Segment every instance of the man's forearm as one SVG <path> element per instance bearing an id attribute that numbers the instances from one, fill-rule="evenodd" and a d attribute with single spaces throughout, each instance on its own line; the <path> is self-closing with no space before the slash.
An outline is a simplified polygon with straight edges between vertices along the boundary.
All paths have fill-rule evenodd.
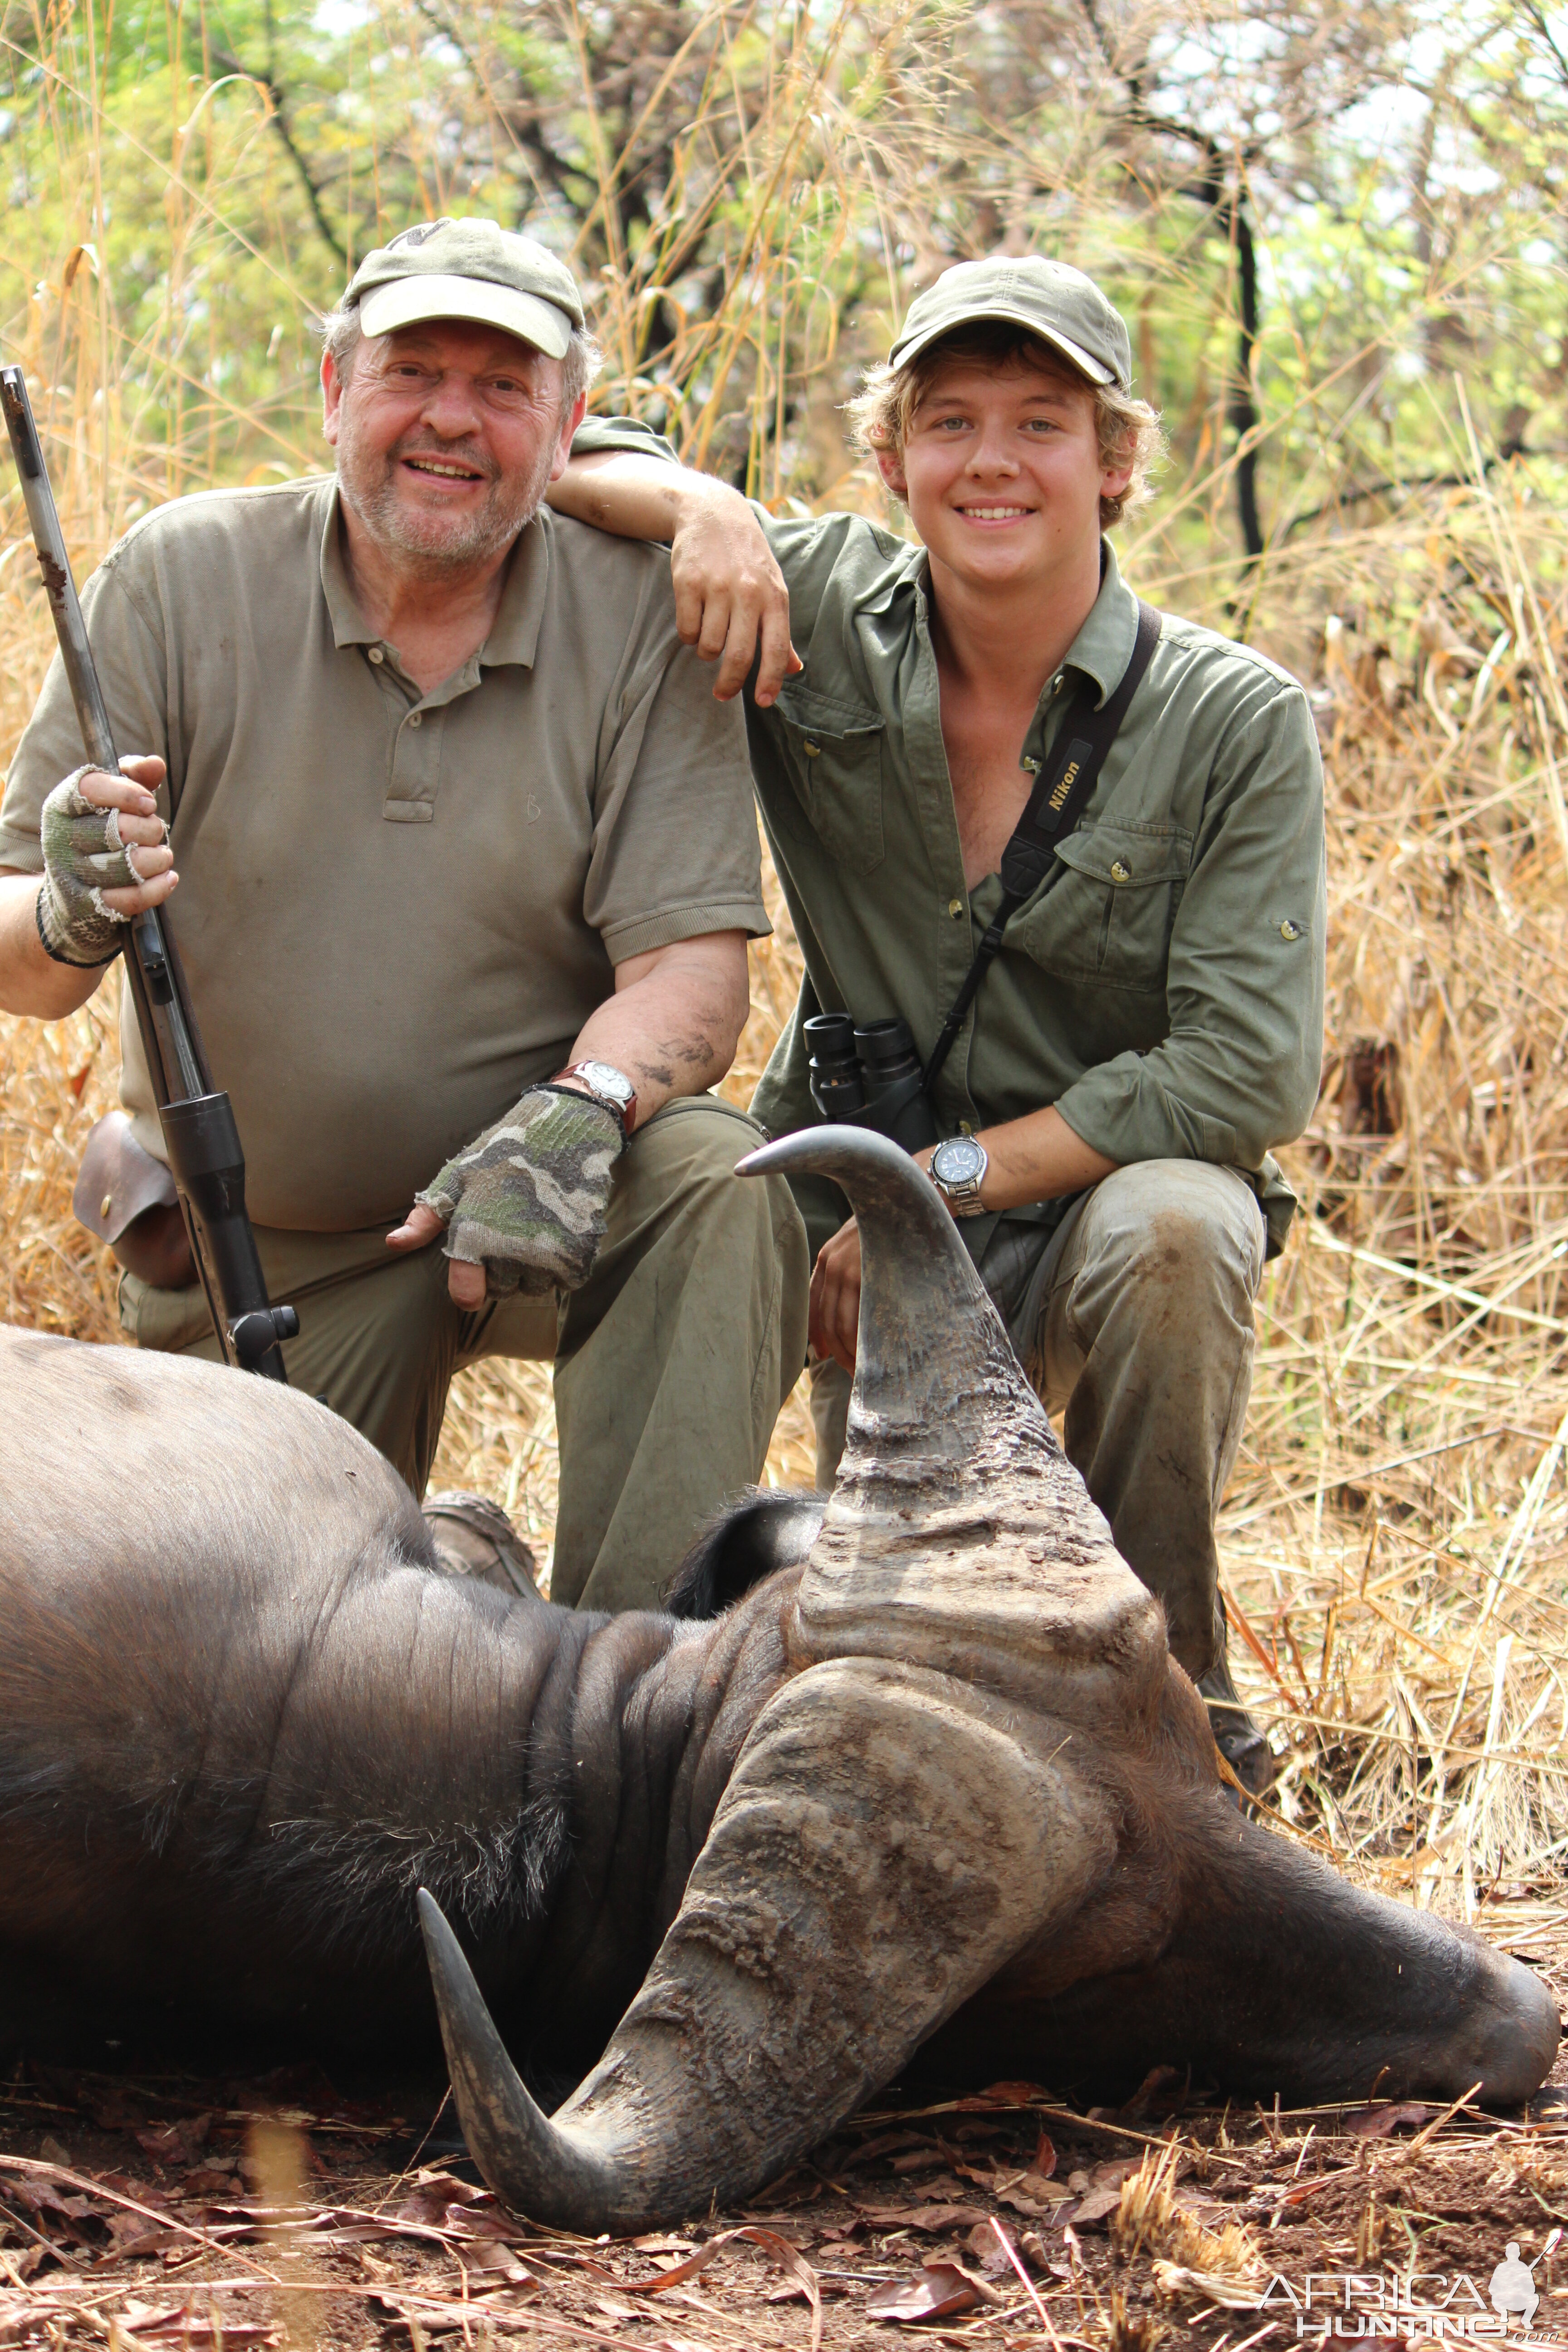
<path id="1" fill-rule="evenodd" d="M 1115 1171 L 1119 1164 L 1083 1141 L 1053 1107 L 996 1127 L 981 1130 L 978 1138 L 989 1158 L 980 1199 L 985 1211 L 1000 1211 L 1068 1196 L 1084 1190 Z"/>
<path id="2" fill-rule="evenodd" d="M 38 933 L 35 911 L 41 877 L 0 869 L 0 1011 L 49 1020 L 61 1018 L 79 1008 L 94 992 L 107 967 L 82 969 L 57 962 L 45 953 Z"/>
<path id="3" fill-rule="evenodd" d="M 583 522 L 626 538 L 668 544 L 677 625 L 682 642 L 718 665 L 715 698 L 731 699 L 752 676 L 753 700 L 763 709 L 773 703 L 782 683 L 803 667 L 790 641 L 788 588 L 758 518 L 744 497 L 716 478 L 636 451 L 602 451 L 573 459 L 546 494 L 552 506 Z"/>
<path id="4" fill-rule="evenodd" d="M 731 1066 L 749 1007 L 745 941 L 739 931 L 706 935 L 623 963 L 618 970 L 616 992 L 594 1012 L 575 1040 L 572 1060 L 599 1059 L 623 1071 L 637 1089 L 638 1128 L 673 1097 L 700 1093 L 723 1076 Z"/>
<path id="5" fill-rule="evenodd" d="M 563 475 L 547 488 L 546 501 L 554 509 L 611 533 L 641 541 L 669 543 L 695 501 L 727 486 L 667 460 L 626 451 L 603 451 L 571 459 Z"/>

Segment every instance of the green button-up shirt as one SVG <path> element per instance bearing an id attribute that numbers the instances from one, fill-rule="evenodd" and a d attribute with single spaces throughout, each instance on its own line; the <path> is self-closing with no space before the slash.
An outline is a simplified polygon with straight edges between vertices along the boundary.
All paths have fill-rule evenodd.
<path id="1" fill-rule="evenodd" d="M 934 1089 L 942 1132 L 988 1127 L 1054 1104 L 1079 1138 L 1118 1162 L 1189 1157 L 1237 1167 L 1256 1186 L 1278 1247 L 1294 1204 L 1269 1150 L 1301 1132 L 1315 1103 L 1321 1066 L 1326 899 L 1321 768 L 1311 715 L 1300 685 L 1257 651 L 1171 614 L 1086 808 L 1037 889 L 1018 910 Z M 926 1059 L 1001 895 L 995 874 L 967 890 L 942 730 L 925 551 L 851 514 L 782 520 L 757 510 L 790 589 L 792 636 L 805 666 L 768 711 L 747 708 L 753 772 L 767 833 L 805 961 L 805 986 L 755 1095 L 755 1114 L 775 1133 L 814 1123 L 802 1023 L 817 1010 L 906 1018 Z M 1138 606 L 1106 544 L 1100 597 L 1036 711 L 1019 759 L 1043 761 L 1081 678 L 1104 700 L 1119 684 L 1134 645 Z M 843 1214 L 831 1187 L 799 1188 L 815 1248 Z M 576 449 L 659 446 L 644 429 L 597 424 L 579 436 Z M 1051 1202 L 1010 1218 L 1050 1223 L 1066 1204 Z"/>

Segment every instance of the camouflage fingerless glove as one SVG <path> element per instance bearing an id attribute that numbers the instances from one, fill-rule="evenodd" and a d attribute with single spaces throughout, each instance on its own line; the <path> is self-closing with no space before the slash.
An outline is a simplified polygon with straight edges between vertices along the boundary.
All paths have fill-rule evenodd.
<path id="1" fill-rule="evenodd" d="M 103 890 L 138 887 L 140 880 L 119 833 L 119 812 L 96 806 L 82 795 L 79 784 L 86 768 L 76 771 L 47 795 L 41 811 L 40 834 L 46 872 L 36 904 L 38 935 L 47 953 L 57 961 L 82 969 L 108 963 L 119 952 L 127 919 L 104 906 Z"/>
<path id="2" fill-rule="evenodd" d="M 447 1258 L 483 1265 L 491 1296 L 575 1290 L 587 1279 L 605 1234 L 613 1164 L 625 1146 L 623 1131 L 614 1114 L 583 1094 L 541 1087 L 531 1089 L 511 1112 L 452 1160 L 417 1199 L 449 1223 L 444 1252 Z"/>

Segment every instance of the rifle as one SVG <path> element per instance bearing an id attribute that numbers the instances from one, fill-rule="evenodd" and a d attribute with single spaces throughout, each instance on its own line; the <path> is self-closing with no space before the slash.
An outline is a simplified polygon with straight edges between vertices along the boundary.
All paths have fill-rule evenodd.
<path id="1" fill-rule="evenodd" d="M 298 1335 L 299 1319 L 292 1307 L 271 1307 L 245 1200 L 245 1163 L 229 1096 L 213 1087 L 179 960 L 165 921 L 149 908 L 127 926 L 124 967 L 155 1097 L 166 1156 L 215 1329 L 226 1364 L 282 1382 L 288 1381 L 279 1342 Z M 55 628 L 88 759 L 94 767 L 118 777 L 120 764 L 22 371 L 0 367 L 0 398 Z"/>

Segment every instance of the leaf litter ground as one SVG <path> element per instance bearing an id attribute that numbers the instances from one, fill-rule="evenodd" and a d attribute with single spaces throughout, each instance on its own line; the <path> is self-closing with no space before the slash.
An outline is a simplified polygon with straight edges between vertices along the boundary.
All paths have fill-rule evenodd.
<path id="1" fill-rule="evenodd" d="M 1568 2209 L 1568 2061 L 1527 2114 L 1500 2117 L 1406 2102 L 1292 2112 L 1205 2101 L 1172 2073 L 1156 2073 L 1124 2108 L 1082 2111 L 1041 2085 L 1004 2083 L 977 2096 L 942 2098 L 928 2089 L 885 2095 L 742 2211 L 708 2214 L 629 2242 L 585 2240 L 536 2228 L 498 2206 L 459 2150 L 435 2071 L 338 2087 L 314 2066 L 238 2079 L 68 2070 L 22 2060 L 0 2090 L 0 2351 L 260 2347 L 260 2352 L 422 2352 L 438 2343 L 485 2352 L 511 2342 L 692 2352 L 890 2343 L 910 2333 L 1007 2352 L 1026 2345 L 1146 2352 L 1162 2343 L 1234 2352 L 1296 2340 L 1295 2312 L 1263 2299 L 1270 2280 L 1331 2272 L 1468 2273 L 1485 2287 L 1510 2239 L 1536 2267 L 1538 2333 L 1568 2340 L 1568 2249 L 1552 2238 Z M 1561 1993 L 1568 1985 L 1568 1937 L 1530 1948 Z"/>

